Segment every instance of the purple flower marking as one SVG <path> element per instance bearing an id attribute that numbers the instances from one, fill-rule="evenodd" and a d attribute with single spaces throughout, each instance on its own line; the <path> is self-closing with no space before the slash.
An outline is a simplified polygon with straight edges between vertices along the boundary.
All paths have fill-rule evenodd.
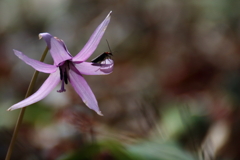
<path id="1" fill-rule="evenodd" d="M 8 110 L 13 110 L 25 107 L 41 100 L 44 98 L 61 82 L 61 88 L 57 92 L 62 92 L 66 91 L 64 85 L 70 83 L 86 105 L 91 109 L 98 113 L 96 114 L 103 115 L 99 109 L 97 101 L 92 91 L 82 75 L 105 75 L 110 74 L 113 70 L 114 63 L 112 59 L 107 59 L 100 64 L 94 64 L 90 62 L 85 62 L 92 54 L 94 52 L 98 45 L 110 21 L 111 11 L 101 24 L 97 28 L 81 51 L 77 55 L 73 57 L 69 52 L 66 46 L 62 40 L 55 37 L 48 33 L 39 33 L 40 40 L 42 37 L 46 42 L 49 49 L 54 62 L 53 66 L 33 59 L 28 57 L 21 52 L 16 50 L 13 50 L 16 56 L 17 56 L 27 64 L 31 66 L 38 71 L 46 73 L 50 73 L 49 77 L 46 80 L 38 90 L 34 94 L 29 97 L 10 107 Z"/>

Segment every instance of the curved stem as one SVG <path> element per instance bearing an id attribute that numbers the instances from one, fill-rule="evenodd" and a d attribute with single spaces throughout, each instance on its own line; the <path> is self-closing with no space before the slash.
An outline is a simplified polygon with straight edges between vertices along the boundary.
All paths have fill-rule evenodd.
<path id="1" fill-rule="evenodd" d="M 26 107 L 25 107 L 23 108 L 22 108 L 19 114 L 19 115 L 14 131 L 9 147 L 7 153 L 5 160 L 10 160 L 14 145 L 14 144 L 16 140 L 19 129 L 23 119 Z M 28 88 L 27 92 L 25 96 L 25 98 L 29 97 L 32 93 L 33 89 L 33 87 L 35 84 L 37 77 L 39 73 L 39 71 L 35 71 L 32 78 Z M 47 46 L 43 53 L 41 58 L 40 61 L 43 62 L 46 56 L 49 49 L 48 48 Z"/>

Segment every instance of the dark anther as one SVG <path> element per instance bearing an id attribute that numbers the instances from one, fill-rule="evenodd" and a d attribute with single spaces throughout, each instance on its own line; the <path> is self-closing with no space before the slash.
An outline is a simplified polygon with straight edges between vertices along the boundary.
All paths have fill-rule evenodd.
<path id="1" fill-rule="evenodd" d="M 64 79 L 63 78 L 63 75 L 61 67 L 59 67 L 60 73 L 60 80 Z"/>
<path id="2" fill-rule="evenodd" d="M 64 72 L 64 80 L 65 84 L 68 84 L 68 74 L 66 70 Z"/>

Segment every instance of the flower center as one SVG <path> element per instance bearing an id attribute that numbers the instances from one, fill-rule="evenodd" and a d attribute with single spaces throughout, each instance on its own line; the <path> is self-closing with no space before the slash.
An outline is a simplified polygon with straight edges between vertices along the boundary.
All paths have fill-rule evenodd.
<path id="1" fill-rule="evenodd" d="M 65 61 L 62 65 L 59 66 L 60 74 L 60 80 L 62 81 L 60 90 L 56 91 L 58 92 L 62 93 L 60 92 L 64 92 L 66 91 L 64 87 L 64 83 L 67 84 L 68 84 L 69 76 L 68 72 L 70 68 L 69 64 L 71 63 L 69 61 Z"/>

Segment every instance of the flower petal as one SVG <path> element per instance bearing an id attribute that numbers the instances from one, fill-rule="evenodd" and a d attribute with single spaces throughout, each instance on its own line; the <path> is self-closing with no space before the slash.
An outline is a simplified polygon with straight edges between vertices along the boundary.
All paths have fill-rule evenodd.
<path id="1" fill-rule="evenodd" d="M 102 72 L 110 74 L 113 70 L 114 62 L 112 59 L 107 59 L 101 63 L 101 65 L 100 69 Z"/>
<path id="2" fill-rule="evenodd" d="M 25 107 L 41 100 L 47 96 L 57 85 L 60 81 L 60 76 L 59 71 L 57 71 L 53 73 L 49 75 L 49 76 L 43 84 L 34 94 L 27 98 L 12 106 L 7 110 L 9 111 L 14 110 L 16 109 Z"/>
<path id="3" fill-rule="evenodd" d="M 85 62 L 79 63 L 75 63 L 75 66 L 81 74 L 88 75 L 105 75 L 109 74 L 113 71 L 113 67 L 114 65 L 113 61 L 111 59 L 112 64 L 111 62 L 110 64 L 108 63 L 101 63 L 103 64 L 95 63 Z M 110 59 L 107 59 L 104 61 L 103 62 L 107 61 L 108 62 L 110 61 Z"/>
<path id="4" fill-rule="evenodd" d="M 63 41 L 57 38 L 52 36 L 51 34 L 47 33 L 40 33 L 39 36 L 40 40 L 42 37 L 46 42 L 51 54 L 54 61 L 54 65 L 57 65 L 64 61 L 71 59 L 72 57 L 68 51 L 66 47 L 66 46 Z"/>
<path id="5" fill-rule="evenodd" d="M 52 73 L 56 71 L 57 69 L 57 67 L 53 65 L 51 65 L 35 60 L 28 57 L 21 52 L 16 50 L 13 50 L 16 56 L 22 60 L 27 64 L 33 67 L 35 70 L 46 73 Z"/>
<path id="6" fill-rule="evenodd" d="M 80 52 L 74 57 L 73 56 L 73 61 L 78 62 L 76 61 L 80 62 L 84 61 L 90 57 L 97 47 L 107 27 L 110 21 L 112 11 L 110 11 L 110 12 L 104 20 L 97 28 L 91 36 L 87 43 L 86 44 Z"/>
<path id="7" fill-rule="evenodd" d="M 70 79 L 69 80 L 75 90 L 82 99 L 85 104 L 91 109 L 95 111 L 98 114 L 102 116 L 102 114 L 100 110 L 99 109 L 97 101 L 92 91 L 87 83 L 83 77 L 79 74 L 70 69 L 69 71 L 69 75 Z"/>

